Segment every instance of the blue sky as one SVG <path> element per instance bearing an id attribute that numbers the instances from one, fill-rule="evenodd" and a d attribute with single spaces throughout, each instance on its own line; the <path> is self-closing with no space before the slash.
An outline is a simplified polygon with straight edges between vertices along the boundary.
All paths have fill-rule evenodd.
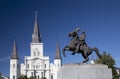
<path id="1" fill-rule="evenodd" d="M 0 52 L 0 70 L 4 76 L 9 76 L 9 57 L 10 59 L 14 39 L 16 40 L 18 52 L 20 59 L 22 63 L 24 59 L 24 56 L 29 55 L 30 55 L 30 45 L 33 31 L 34 21 L 34 12 L 38 10 L 38 19 L 40 30 L 40 32 L 42 36 L 42 41 L 44 44 L 44 55 L 46 56 L 50 56 L 50 59 L 52 63 L 54 58 L 56 46 L 57 38 L 59 39 L 60 48 L 61 50 L 69 43 L 70 39 L 67 34 L 72 31 L 74 29 L 79 27 L 83 30 L 85 30 L 87 35 L 86 39 L 87 43 L 90 47 L 95 47 L 99 48 L 100 53 L 106 52 L 111 54 L 116 61 L 116 66 L 120 68 L 120 30 L 120 1 L 118 0 L 18 0 L 0 0 Z M 66 52 L 67 57 L 65 59 L 62 55 L 63 63 L 78 62 L 82 61 L 83 59 L 81 55 L 77 55 L 73 56 L 70 55 L 70 52 Z M 92 58 L 96 58 L 96 56 L 94 53 L 89 57 Z"/>

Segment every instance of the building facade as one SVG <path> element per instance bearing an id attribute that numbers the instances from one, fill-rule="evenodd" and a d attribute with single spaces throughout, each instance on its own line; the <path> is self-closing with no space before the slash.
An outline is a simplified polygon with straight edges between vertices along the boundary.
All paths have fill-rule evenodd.
<path id="1" fill-rule="evenodd" d="M 62 60 L 61 58 L 59 46 L 58 41 L 57 44 L 56 49 L 54 62 L 52 63 L 50 63 L 50 60 L 49 56 L 44 56 L 43 44 L 41 40 L 41 36 L 39 31 L 38 22 L 37 14 L 35 14 L 34 30 L 33 31 L 32 38 L 32 42 L 30 44 L 30 52 L 31 50 L 30 56 L 25 56 L 24 61 L 24 62 L 20 64 L 19 62 L 20 58 L 19 60 L 17 49 L 16 43 L 14 40 L 14 43 L 12 51 L 12 55 L 10 61 L 10 79 L 16 79 L 21 75 L 27 75 L 25 76 L 30 77 L 32 76 L 37 78 L 35 79 L 41 79 L 39 78 L 45 77 L 47 79 L 57 79 L 57 71 L 61 68 L 62 64 Z"/>

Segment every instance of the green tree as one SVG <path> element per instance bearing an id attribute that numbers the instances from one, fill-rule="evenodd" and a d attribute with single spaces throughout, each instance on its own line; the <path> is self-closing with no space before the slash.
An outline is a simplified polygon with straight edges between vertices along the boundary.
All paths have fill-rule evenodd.
<path id="1" fill-rule="evenodd" d="M 30 78 L 26 78 L 28 77 L 24 75 L 20 75 L 18 79 L 36 79 L 36 78 L 32 76 Z M 46 79 L 46 77 L 42 77 L 39 79 Z"/>
<path id="2" fill-rule="evenodd" d="M 96 63 L 101 63 L 109 66 L 107 67 L 112 69 L 112 73 L 113 79 L 119 79 L 120 75 L 118 74 L 117 73 L 117 72 L 114 66 L 115 65 L 115 61 L 109 53 L 108 54 L 105 52 L 103 52 L 101 60 L 99 57 L 96 61 Z"/>
<path id="3" fill-rule="evenodd" d="M 46 77 L 41 77 L 43 78 L 39 78 L 42 79 L 46 79 Z"/>
<path id="4" fill-rule="evenodd" d="M 111 68 L 115 65 L 115 61 L 109 53 L 107 54 L 106 52 L 102 52 L 104 53 L 100 56 L 102 56 L 101 60 L 100 58 L 96 60 L 96 63 L 101 63 L 107 65 L 108 65 L 109 68 Z"/>
<path id="5" fill-rule="evenodd" d="M 28 79 L 36 79 L 36 78 L 32 76 Z"/>
<path id="6" fill-rule="evenodd" d="M 20 79 L 28 79 L 27 76 L 23 75 L 21 75 L 17 78 Z"/>
<path id="7" fill-rule="evenodd" d="M 24 75 L 20 75 L 18 79 L 36 79 L 36 78 L 32 76 L 29 78 L 28 77 Z"/>

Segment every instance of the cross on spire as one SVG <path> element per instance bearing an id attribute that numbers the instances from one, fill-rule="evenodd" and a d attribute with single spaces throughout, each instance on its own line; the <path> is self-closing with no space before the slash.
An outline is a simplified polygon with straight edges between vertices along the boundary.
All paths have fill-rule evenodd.
<path id="1" fill-rule="evenodd" d="M 37 18 L 38 13 L 39 12 L 35 11 L 35 18 Z"/>

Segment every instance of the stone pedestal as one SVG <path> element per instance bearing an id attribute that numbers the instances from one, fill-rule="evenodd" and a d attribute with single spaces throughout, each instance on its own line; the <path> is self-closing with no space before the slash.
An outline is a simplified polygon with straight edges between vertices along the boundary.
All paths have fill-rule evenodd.
<path id="1" fill-rule="evenodd" d="M 58 75 L 57 79 L 112 79 L 112 72 L 110 68 L 109 69 L 107 65 L 97 64 L 79 64 L 81 65 L 75 64 L 66 64 L 64 65 L 63 65 L 61 69 L 58 71 Z"/>

